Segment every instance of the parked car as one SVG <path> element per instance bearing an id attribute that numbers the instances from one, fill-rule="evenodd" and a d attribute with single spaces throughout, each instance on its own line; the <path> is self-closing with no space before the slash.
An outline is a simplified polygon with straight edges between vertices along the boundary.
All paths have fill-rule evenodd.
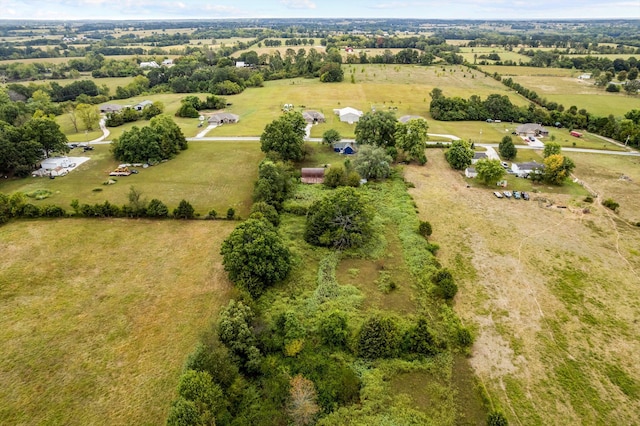
<path id="1" fill-rule="evenodd" d="M 79 145 L 76 143 L 68 143 L 67 146 L 71 149 L 73 149 L 77 147 Z"/>
<path id="2" fill-rule="evenodd" d="M 526 192 L 522 192 L 522 197 L 523 199 L 528 201 L 530 198 L 529 194 Z"/>
<path id="3" fill-rule="evenodd" d="M 509 169 L 509 166 L 507 162 L 501 162 L 501 166 L 506 169 Z"/>
<path id="4" fill-rule="evenodd" d="M 85 146 L 84 148 L 83 146 L 83 151 L 86 152 L 86 151 L 90 151 L 94 150 L 94 147 L 92 146 Z"/>
<path id="5" fill-rule="evenodd" d="M 516 199 L 520 199 L 521 197 L 521 195 L 519 191 L 514 191 L 513 193 L 513 197 Z"/>
<path id="6" fill-rule="evenodd" d="M 507 198 L 511 198 L 512 194 L 510 191 L 503 191 L 504 196 Z"/>
<path id="7" fill-rule="evenodd" d="M 504 197 L 503 196 L 500 192 L 496 191 L 495 190 L 494 194 L 496 197 L 500 199 Z"/>

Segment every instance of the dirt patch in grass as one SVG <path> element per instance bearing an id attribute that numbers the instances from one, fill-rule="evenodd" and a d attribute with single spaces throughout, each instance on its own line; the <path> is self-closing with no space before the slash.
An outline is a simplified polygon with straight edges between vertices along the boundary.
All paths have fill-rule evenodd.
<path id="1" fill-rule="evenodd" d="M 405 178 L 416 186 L 410 191 L 420 209 L 420 219 L 431 221 L 434 231 L 431 239 L 440 245 L 439 260 L 451 269 L 460 289 L 455 302 L 456 311 L 474 331 L 476 338 L 470 361 L 492 404 L 503 409 L 513 424 L 568 423 L 599 423 L 634 424 L 640 404 L 633 391 L 640 378 L 640 368 L 632 361 L 640 349 L 640 333 L 635 325 L 640 314 L 640 303 L 637 292 L 639 255 L 635 247 L 640 246 L 640 232 L 601 207 L 588 205 L 579 194 L 547 193 L 540 187 L 539 201 L 499 200 L 492 195 L 493 188 L 467 187 L 462 174 L 449 168 L 440 151 L 433 150 L 425 167 L 410 166 L 405 169 Z M 600 161 L 601 155 L 582 154 L 574 158 L 580 178 L 619 197 L 631 209 L 637 201 L 624 197 L 619 188 L 631 183 L 611 181 L 611 175 L 619 173 L 615 165 L 622 160 L 633 185 L 640 168 L 631 160 L 612 159 Z M 592 213 L 583 214 L 583 209 L 590 206 Z"/>
<path id="2" fill-rule="evenodd" d="M 164 422 L 185 359 L 228 297 L 230 286 L 222 269 L 219 249 L 222 239 L 234 228 L 231 222 L 201 222 L 61 219 L 61 220 L 11 223 L 0 228 L 0 249 L 3 254 L 0 264 L 0 381 L 5 384 L 0 390 L 0 424 L 160 424 Z"/>

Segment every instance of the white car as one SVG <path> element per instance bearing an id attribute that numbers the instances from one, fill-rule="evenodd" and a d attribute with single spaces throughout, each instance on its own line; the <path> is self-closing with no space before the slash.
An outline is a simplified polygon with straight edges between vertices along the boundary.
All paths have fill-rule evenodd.
<path id="1" fill-rule="evenodd" d="M 503 199 L 503 195 L 500 192 L 496 191 L 495 190 L 494 194 L 496 197 L 501 199 L 502 197 Z"/>

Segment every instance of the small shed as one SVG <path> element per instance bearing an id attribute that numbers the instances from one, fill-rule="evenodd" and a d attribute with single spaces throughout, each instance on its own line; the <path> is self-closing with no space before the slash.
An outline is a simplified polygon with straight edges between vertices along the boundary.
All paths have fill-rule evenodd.
<path id="1" fill-rule="evenodd" d="M 220 112 L 211 115 L 208 119 L 208 123 L 217 125 L 224 124 L 237 123 L 239 120 L 239 116 L 235 114 L 224 112 Z"/>
<path id="2" fill-rule="evenodd" d="M 356 153 L 357 151 L 357 143 L 355 142 L 334 142 L 332 145 L 334 152 L 335 152 L 346 155 L 352 155 Z"/>
<path id="3" fill-rule="evenodd" d="M 477 177 L 477 173 L 476 169 L 472 167 L 469 167 L 465 169 L 465 176 L 468 178 L 473 178 Z"/>
<path id="4" fill-rule="evenodd" d="M 324 182 L 325 168 L 301 168 L 301 182 L 309 184 L 320 184 Z"/>

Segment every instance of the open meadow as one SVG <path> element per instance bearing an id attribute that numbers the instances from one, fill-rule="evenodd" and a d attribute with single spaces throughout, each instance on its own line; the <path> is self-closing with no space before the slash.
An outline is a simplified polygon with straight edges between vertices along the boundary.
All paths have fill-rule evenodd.
<path id="1" fill-rule="evenodd" d="M 578 70 L 559 69 L 549 68 L 519 67 L 481 66 L 483 70 L 492 73 L 497 72 L 505 78 L 510 77 L 516 82 L 529 89 L 534 91 L 547 100 L 556 102 L 563 105 L 566 109 L 574 105 L 579 109 L 586 109 L 589 113 L 599 116 L 607 116 L 611 113 L 615 116 L 623 116 L 628 110 L 640 108 L 640 97 L 627 95 L 624 91 L 617 93 L 606 92 L 604 88 L 596 87 L 593 79 L 583 80 L 576 78 L 582 73 Z"/>
<path id="2" fill-rule="evenodd" d="M 568 190 L 565 194 L 538 188 L 531 201 L 496 199 L 490 189 L 479 186 L 468 187 L 461 173 L 449 169 L 440 150 L 429 150 L 427 167 L 407 166 L 404 177 L 416 187 L 410 191 L 420 211 L 420 219 L 431 221 L 434 231 L 433 238 L 440 246 L 439 257 L 444 266 L 450 268 L 460 286 L 454 307 L 465 324 L 474 328 L 476 337 L 470 360 L 482 386 L 487 390 L 491 406 L 502 408 L 512 425 L 576 424 L 637 424 L 640 407 L 640 368 L 635 360 L 640 349 L 640 332 L 637 326 L 640 304 L 637 291 L 640 263 L 640 228 L 631 226 L 603 206 L 583 202 L 585 193 Z M 637 220 L 640 209 L 637 199 L 640 166 L 637 159 L 570 153 L 577 165 L 576 175 L 599 193 L 617 198 L 622 205 L 620 217 Z M 618 173 L 626 173 L 633 181 L 618 181 Z M 511 183 L 507 189 L 519 189 Z"/>
<path id="3" fill-rule="evenodd" d="M 231 287 L 221 266 L 220 244 L 236 224 L 228 221 L 176 221 L 62 219 L 14 222 L 0 227 L 0 249 L 3 255 L 0 261 L 0 379 L 5 385 L 0 390 L 0 424 L 86 425 L 91 424 L 127 425 L 134 424 L 164 424 L 184 362 L 229 296 Z"/>

